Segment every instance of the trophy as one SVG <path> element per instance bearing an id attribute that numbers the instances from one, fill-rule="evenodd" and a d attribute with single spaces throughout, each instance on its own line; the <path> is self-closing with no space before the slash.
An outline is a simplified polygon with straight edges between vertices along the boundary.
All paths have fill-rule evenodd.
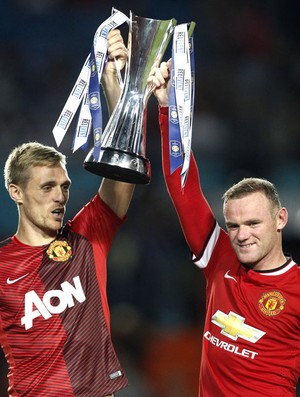
<path id="1" fill-rule="evenodd" d="M 146 138 L 147 106 L 148 100 L 152 92 L 152 88 L 147 81 L 152 67 L 159 64 L 167 47 L 177 21 L 173 19 L 169 20 L 160 20 L 138 17 L 131 12 L 130 17 L 128 39 L 128 61 L 125 71 L 124 84 L 120 98 L 104 130 L 102 138 L 99 158 L 95 160 L 93 149 L 91 149 L 85 160 L 83 165 L 86 170 L 98 175 L 112 179 L 135 184 L 146 184 L 150 182 L 151 174 L 150 162 L 146 155 Z"/>

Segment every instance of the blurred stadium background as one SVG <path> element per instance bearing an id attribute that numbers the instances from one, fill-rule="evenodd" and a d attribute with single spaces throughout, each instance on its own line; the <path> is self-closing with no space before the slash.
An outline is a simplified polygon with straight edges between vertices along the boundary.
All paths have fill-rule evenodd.
<path id="1" fill-rule="evenodd" d="M 1 131 L 0 164 L 2 169 L 11 147 L 29 140 L 37 140 L 46 144 L 55 145 L 51 131 L 77 77 L 90 48 L 95 30 L 110 15 L 112 6 L 129 15 L 130 10 L 139 16 L 161 19 L 175 18 L 179 23 L 196 21 L 194 36 L 196 52 L 196 96 L 193 135 L 193 149 L 199 166 L 204 191 L 218 219 L 222 225 L 221 197 L 224 190 L 243 176 L 258 176 L 270 179 L 277 185 L 283 203 L 289 210 L 289 223 L 284 233 L 284 248 L 300 263 L 300 111 L 300 79 L 299 0 L 240 0 L 140 1 L 134 0 L 109 2 L 105 0 L 1 0 L 0 5 L 0 127 Z M 202 275 L 189 261 L 189 253 L 165 189 L 160 163 L 160 143 L 155 99 L 151 97 L 148 105 L 147 152 L 152 168 L 152 180 L 149 186 L 137 186 L 128 221 L 120 231 L 110 254 L 108 264 L 108 290 L 110 302 L 113 340 L 130 382 L 130 388 L 119 393 L 120 397 L 153 397 L 161 394 L 167 397 L 197 396 L 202 327 L 205 307 L 204 294 L 205 285 Z M 82 164 L 86 154 L 80 150 L 73 155 L 70 149 L 73 132 L 71 128 L 60 149 L 68 156 L 69 173 L 73 181 L 67 217 L 71 217 L 97 190 L 100 178 L 83 170 Z M 17 212 L 2 183 L 0 187 L 1 224 L 0 240 L 16 232 Z M 6 362 L 1 358 L 0 364 L 1 374 L 0 397 L 6 396 Z M 164 58 L 168 59 L 170 52 L 169 47 Z"/>

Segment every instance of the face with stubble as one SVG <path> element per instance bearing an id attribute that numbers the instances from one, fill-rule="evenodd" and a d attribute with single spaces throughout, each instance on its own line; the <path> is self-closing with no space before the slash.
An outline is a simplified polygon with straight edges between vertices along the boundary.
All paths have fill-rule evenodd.
<path id="1" fill-rule="evenodd" d="M 40 234 L 45 237 L 54 238 L 57 234 L 57 232 L 62 226 L 67 204 L 69 197 L 69 191 L 71 183 L 66 168 L 63 164 L 60 163 L 54 166 L 35 166 L 30 169 L 28 182 L 24 188 L 19 188 L 18 202 L 20 211 L 20 220 L 22 227 L 26 227 L 28 231 L 31 230 L 36 234 Z"/>
<path id="2" fill-rule="evenodd" d="M 223 211 L 227 229 L 232 246 L 240 262 L 258 270 L 264 270 L 275 267 L 278 264 L 282 264 L 282 246 L 281 231 L 287 222 L 287 212 L 285 208 L 275 209 L 269 199 L 261 192 L 254 192 L 239 198 L 230 199 L 224 204 Z"/>

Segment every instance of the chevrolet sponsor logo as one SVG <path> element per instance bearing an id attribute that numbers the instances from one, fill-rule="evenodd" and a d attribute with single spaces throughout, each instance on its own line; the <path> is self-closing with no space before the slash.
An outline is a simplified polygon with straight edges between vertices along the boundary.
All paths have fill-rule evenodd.
<path id="1" fill-rule="evenodd" d="M 258 354 L 259 353 L 245 348 L 240 348 L 242 347 L 224 341 L 213 335 L 208 331 L 207 330 L 204 334 L 204 338 L 208 340 L 210 343 L 218 348 L 245 358 L 254 360 Z"/>
<path id="2" fill-rule="evenodd" d="M 220 333 L 233 340 L 237 340 L 239 337 L 250 342 L 255 343 L 265 334 L 265 332 L 245 324 L 245 318 L 242 317 L 235 313 L 230 311 L 228 315 L 219 310 L 218 309 L 212 317 L 211 321 L 222 329 Z"/>

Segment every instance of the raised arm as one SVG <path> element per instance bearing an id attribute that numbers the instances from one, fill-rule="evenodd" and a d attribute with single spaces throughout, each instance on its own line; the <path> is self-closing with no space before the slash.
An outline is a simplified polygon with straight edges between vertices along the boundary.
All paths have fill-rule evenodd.
<path id="1" fill-rule="evenodd" d="M 170 81 L 170 61 L 161 63 L 161 65 L 150 78 L 155 86 L 154 93 L 158 100 L 159 106 L 159 121 L 162 141 L 162 159 L 164 176 L 168 192 L 175 207 L 185 238 L 193 254 L 197 257 L 201 254 L 213 230 L 215 223 L 215 219 L 210 207 L 205 198 L 202 192 L 198 170 L 193 154 L 192 153 L 189 171 L 186 183 L 182 190 L 181 186 L 180 169 L 177 169 L 174 173 L 170 174 L 169 156 L 169 136 L 168 113 L 168 93 Z"/>
<path id="2" fill-rule="evenodd" d="M 123 39 L 119 30 L 115 29 L 108 33 L 107 38 L 108 55 L 108 59 L 104 70 L 102 75 L 101 84 L 103 88 L 105 97 L 107 102 L 109 113 L 111 113 L 115 107 L 119 98 L 121 91 L 121 89 L 118 78 L 118 72 L 116 68 L 115 61 L 116 59 L 117 66 L 120 72 L 124 67 L 126 63 L 128 51 L 124 43 Z"/>
<path id="3" fill-rule="evenodd" d="M 121 92 L 121 88 L 119 83 L 117 71 L 114 60 L 116 59 L 119 69 L 121 71 L 127 61 L 127 50 L 119 30 L 115 29 L 108 33 L 107 39 L 108 43 L 108 61 L 104 70 L 101 83 L 102 84 L 110 115 L 117 104 Z M 104 178 L 100 186 L 98 193 L 104 202 L 121 218 L 125 216 L 128 210 L 132 197 L 135 185 L 127 183 L 112 180 Z"/>

